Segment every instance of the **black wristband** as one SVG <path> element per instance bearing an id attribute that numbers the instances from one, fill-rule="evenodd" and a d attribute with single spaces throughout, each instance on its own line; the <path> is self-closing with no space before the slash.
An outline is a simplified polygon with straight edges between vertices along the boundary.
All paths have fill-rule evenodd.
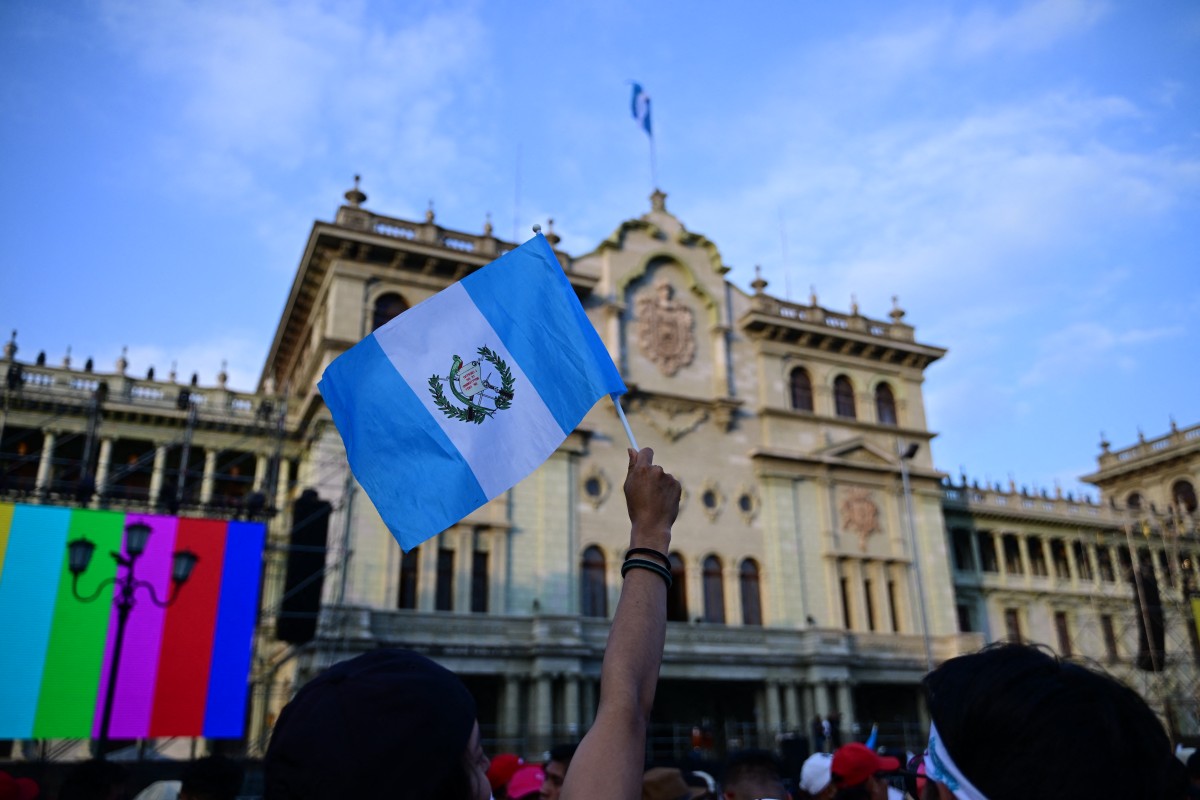
<path id="1" fill-rule="evenodd" d="M 669 589 L 673 583 L 672 577 L 670 571 L 661 565 L 647 559 L 633 558 L 625 560 L 620 571 L 623 579 L 630 570 L 635 568 L 646 569 L 656 573 L 663 579 Z"/>
<path id="2" fill-rule="evenodd" d="M 646 547 L 633 547 L 626 551 L 626 561 L 630 557 L 637 554 L 653 555 L 662 560 L 663 564 L 669 568 L 671 563 L 669 557 L 665 553 Z"/>

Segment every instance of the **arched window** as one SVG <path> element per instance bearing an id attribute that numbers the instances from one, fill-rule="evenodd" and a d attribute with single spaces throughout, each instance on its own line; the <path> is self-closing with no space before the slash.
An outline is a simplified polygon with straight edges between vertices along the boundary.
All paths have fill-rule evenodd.
<path id="1" fill-rule="evenodd" d="M 672 552 L 669 557 L 672 581 L 668 594 L 667 617 L 668 621 L 677 621 L 686 622 L 688 618 L 686 583 L 686 573 L 684 561 L 678 553 Z"/>
<path id="2" fill-rule="evenodd" d="M 839 375 L 834 382 L 834 392 L 835 412 L 837 416 L 856 420 L 856 411 L 853 385 L 845 375 Z"/>
<path id="3" fill-rule="evenodd" d="M 791 408 L 796 410 L 813 412 L 813 396 L 811 380 L 807 370 L 801 367 L 797 367 L 790 372 L 790 380 Z"/>
<path id="4" fill-rule="evenodd" d="M 755 560 L 748 558 L 741 563 L 739 579 L 743 621 L 744 625 L 762 626 L 761 599 L 759 581 L 759 570 Z"/>
<path id="5" fill-rule="evenodd" d="M 1172 486 L 1171 494 L 1175 504 L 1182 510 L 1189 513 L 1197 511 L 1197 496 L 1193 485 L 1187 480 L 1182 479 L 1175 482 Z"/>
<path id="6" fill-rule="evenodd" d="M 1137 492 L 1133 492 L 1127 497 L 1126 504 L 1127 508 L 1131 510 L 1141 510 L 1143 503 L 1143 499 L 1141 494 Z"/>
<path id="7" fill-rule="evenodd" d="M 704 618 L 706 622 L 723 624 L 725 620 L 725 611 L 722 567 L 720 559 L 715 556 L 709 556 L 703 561 Z"/>
<path id="8" fill-rule="evenodd" d="M 892 391 L 887 383 L 880 383 L 875 390 L 875 398 L 877 422 L 884 425 L 897 425 L 897 419 L 895 399 Z"/>
<path id="9" fill-rule="evenodd" d="M 581 616 L 607 618 L 606 562 L 603 552 L 597 546 L 589 546 L 583 553 L 581 568 Z"/>
<path id="10" fill-rule="evenodd" d="M 374 305 L 372 324 L 372 330 L 376 330 L 409 308 L 409 305 L 399 293 L 386 293 L 377 298 Z"/>

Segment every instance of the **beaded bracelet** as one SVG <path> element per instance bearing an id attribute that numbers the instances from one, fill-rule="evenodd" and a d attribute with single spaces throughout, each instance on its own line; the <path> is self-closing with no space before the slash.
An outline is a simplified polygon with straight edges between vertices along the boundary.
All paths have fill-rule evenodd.
<path id="1" fill-rule="evenodd" d="M 646 559 L 633 558 L 625 560 L 620 571 L 623 579 L 630 569 L 639 568 L 651 571 L 659 575 L 664 581 L 669 589 L 672 585 L 673 581 L 670 571 L 661 565 Z"/>
<path id="2" fill-rule="evenodd" d="M 626 559 L 637 554 L 642 554 L 655 556 L 661 560 L 669 568 L 670 562 L 669 557 L 664 553 L 651 548 L 643 547 L 633 547 L 626 551 Z"/>

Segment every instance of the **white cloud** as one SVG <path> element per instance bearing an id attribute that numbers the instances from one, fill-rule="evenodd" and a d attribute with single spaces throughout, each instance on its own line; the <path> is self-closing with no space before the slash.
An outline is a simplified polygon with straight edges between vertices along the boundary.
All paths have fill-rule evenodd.
<path id="1" fill-rule="evenodd" d="M 1079 375 L 1096 369 L 1114 366 L 1121 371 L 1129 371 L 1137 366 L 1137 351 L 1140 346 L 1183 335 L 1185 331 L 1182 326 L 1173 326 L 1120 330 L 1095 322 L 1079 322 L 1064 327 L 1042 338 L 1037 347 L 1037 354 L 1032 364 L 1019 378 L 1018 385 L 1027 388 L 1053 382 L 1069 381 Z"/>

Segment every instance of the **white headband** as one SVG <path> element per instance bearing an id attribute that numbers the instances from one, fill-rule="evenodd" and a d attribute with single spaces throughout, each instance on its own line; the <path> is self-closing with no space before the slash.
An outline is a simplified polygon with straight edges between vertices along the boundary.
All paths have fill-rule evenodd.
<path id="1" fill-rule="evenodd" d="M 986 796 L 969 782 L 951 758 L 934 725 L 931 720 L 929 744 L 924 759 L 926 777 L 944 784 L 950 789 L 958 800 L 987 800 Z"/>

